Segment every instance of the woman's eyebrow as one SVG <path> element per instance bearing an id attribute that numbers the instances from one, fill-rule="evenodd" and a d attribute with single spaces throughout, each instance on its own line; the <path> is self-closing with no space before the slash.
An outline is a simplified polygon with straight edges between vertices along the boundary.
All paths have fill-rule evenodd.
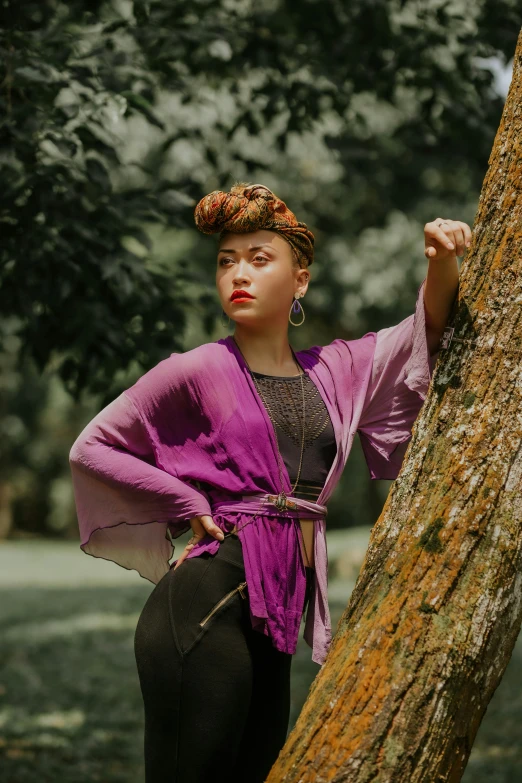
<path id="1" fill-rule="evenodd" d="M 264 247 L 268 247 L 271 249 L 270 245 L 267 243 L 265 243 L 260 245 L 249 248 L 249 252 L 255 251 L 260 249 Z M 234 253 L 238 252 L 234 249 L 230 249 L 222 248 L 218 251 L 218 253 L 225 252 L 230 253 Z"/>

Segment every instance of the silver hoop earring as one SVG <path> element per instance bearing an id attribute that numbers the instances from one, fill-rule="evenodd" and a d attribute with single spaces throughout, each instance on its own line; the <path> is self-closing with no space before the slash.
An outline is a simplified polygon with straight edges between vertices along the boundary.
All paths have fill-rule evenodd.
<path id="1" fill-rule="evenodd" d="M 298 299 L 303 295 L 299 294 L 296 294 L 291 307 L 289 315 L 289 322 L 293 325 L 298 326 L 302 325 L 305 319 L 305 315 L 304 310 Z M 302 314 L 302 320 L 298 323 L 293 322 L 291 318 L 292 312 L 297 314 L 300 310 Z"/>
<path id="2" fill-rule="evenodd" d="M 220 319 L 221 325 L 226 329 L 230 326 L 230 322 L 231 322 L 230 316 L 228 316 L 228 323 L 225 323 L 223 320 L 223 316 L 226 316 L 226 313 L 225 313 L 223 309 L 222 312 Z"/>

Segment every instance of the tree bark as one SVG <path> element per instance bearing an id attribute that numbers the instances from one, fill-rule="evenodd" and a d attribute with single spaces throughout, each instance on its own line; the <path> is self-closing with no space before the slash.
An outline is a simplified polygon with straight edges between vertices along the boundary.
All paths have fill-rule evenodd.
<path id="1" fill-rule="evenodd" d="M 449 322 L 456 337 L 441 351 L 427 398 L 416 422 L 400 475 L 392 485 L 382 513 L 372 530 L 369 547 L 350 601 L 340 620 L 328 658 L 315 679 L 299 717 L 267 779 L 267 783 L 404 783 L 460 781 L 485 710 L 505 671 L 522 624 L 522 286 L 520 273 L 522 250 L 522 33 L 517 44 L 512 82 L 491 153 L 475 219 L 472 245 L 462 265 L 459 290 Z"/>

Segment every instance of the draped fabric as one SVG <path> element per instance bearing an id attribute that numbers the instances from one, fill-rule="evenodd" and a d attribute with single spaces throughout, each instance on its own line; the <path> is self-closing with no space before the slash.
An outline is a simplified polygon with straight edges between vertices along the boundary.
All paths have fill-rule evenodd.
<path id="1" fill-rule="evenodd" d="M 71 447 L 70 462 L 82 548 L 87 554 L 111 560 L 156 584 L 170 567 L 174 539 L 189 529 L 191 517 L 208 513 L 226 533 L 252 518 L 252 510 L 226 510 L 228 502 L 237 503 L 244 495 L 280 492 L 275 435 L 272 424 L 239 349 L 230 335 L 183 353 L 173 353 L 142 376 L 89 422 Z M 328 569 L 326 538 L 327 505 L 347 460 L 355 434 L 359 432 L 371 479 L 397 477 L 415 420 L 425 398 L 437 356 L 430 357 L 426 340 L 423 282 L 418 290 L 415 312 L 396 325 L 352 340 L 334 339 L 330 344 L 296 351 L 297 360 L 318 389 L 329 412 L 337 443 L 337 454 L 316 504 L 325 508 L 314 524 L 314 585 L 305 620 L 304 637 L 313 650 L 312 660 L 323 664 L 332 639 L 327 595 Z M 298 540 L 298 517 L 311 518 L 309 509 L 281 515 L 276 508 L 240 530 L 254 628 L 270 635 L 276 648 L 295 653 L 306 588 L 306 575 Z M 217 550 L 220 541 L 208 535 L 191 550 L 189 557 Z M 291 486 L 287 469 L 283 469 L 284 489 L 290 495 Z"/>

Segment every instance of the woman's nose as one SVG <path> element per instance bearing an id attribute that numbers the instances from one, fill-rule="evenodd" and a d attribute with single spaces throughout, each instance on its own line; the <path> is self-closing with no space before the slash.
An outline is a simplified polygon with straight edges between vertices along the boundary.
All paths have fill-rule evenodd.
<path id="1" fill-rule="evenodd" d="M 235 284 L 241 281 L 249 280 L 248 266 L 246 261 L 241 260 L 237 265 L 235 271 L 234 277 L 233 279 Z"/>

